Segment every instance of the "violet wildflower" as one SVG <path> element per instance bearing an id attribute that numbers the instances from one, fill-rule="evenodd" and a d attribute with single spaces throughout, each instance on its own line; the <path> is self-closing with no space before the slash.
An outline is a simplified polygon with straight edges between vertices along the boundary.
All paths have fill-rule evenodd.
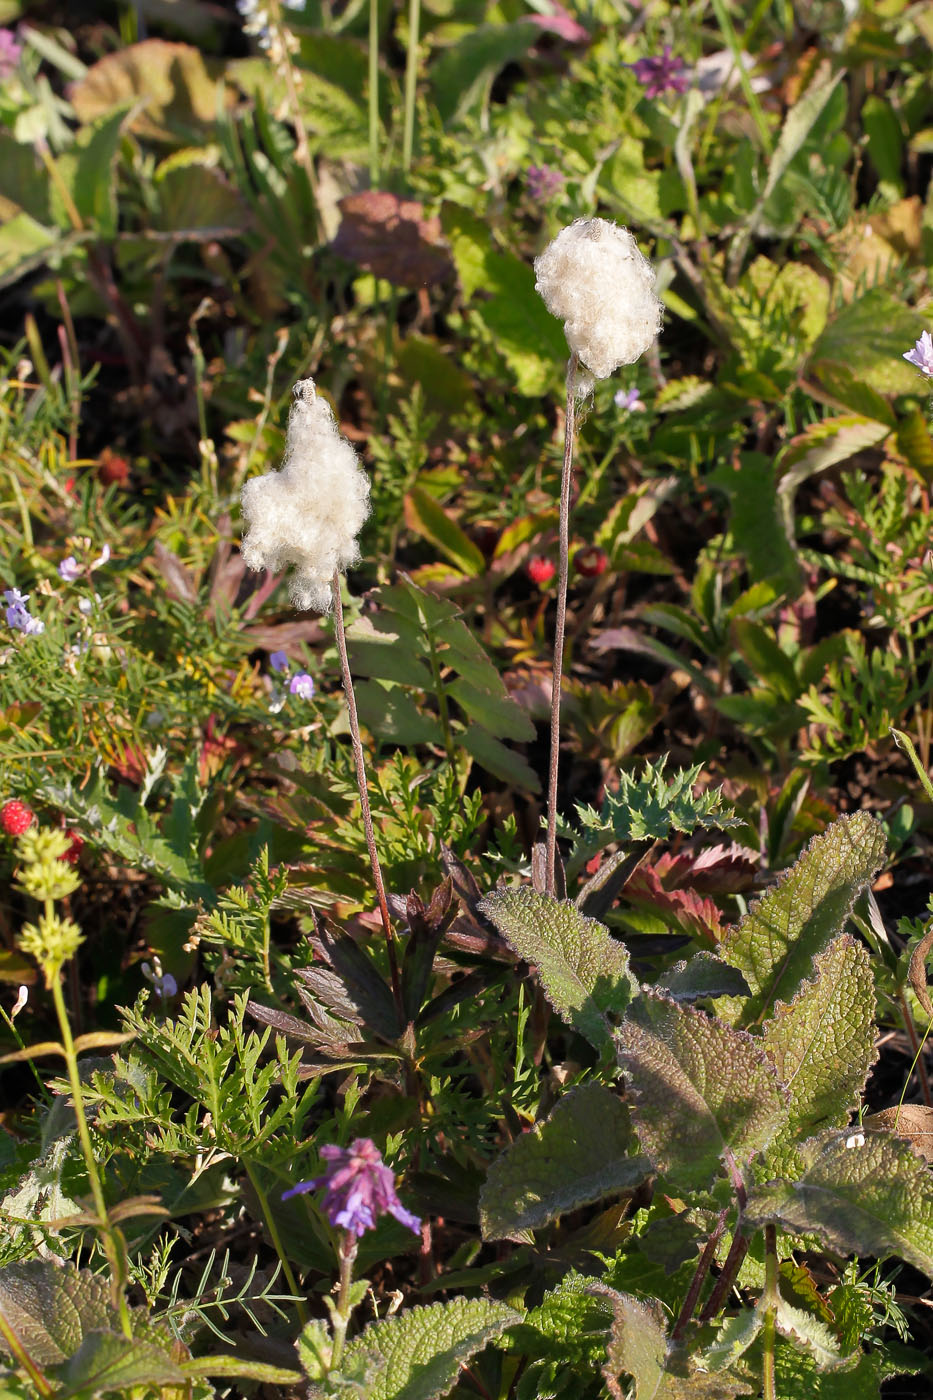
<path id="1" fill-rule="evenodd" d="M 159 958 L 154 958 L 155 965 L 154 969 L 148 962 L 143 962 L 140 966 L 140 970 L 147 981 L 151 984 L 156 996 L 163 1000 L 169 999 L 175 996 L 178 990 L 177 979 L 170 973 L 162 973 Z"/>
<path id="2" fill-rule="evenodd" d="M 28 635 L 39 635 L 46 629 L 43 622 L 32 615 L 26 606 L 30 595 L 22 593 L 17 588 L 4 590 L 3 597 L 7 605 L 6 612 L 6 621 L 9 626 Z"/>
<path id="3" fill-rule="evenodd" d="M 933 377 L 933 338 L 929 331 L 924 331 L 912 350 L 904 353 L 903 358 L 918 368 L 926 377 Z"/>
<path id="4" fill-rule="evenodd" d="M 322 1204 L 331 1225 L 361 1237 L 367 1229 L 374 1228 L 379 1217 L 388 1213 L 416 1234 L 420 1232 L 421 1220 L 405 1209 L 396 1196 L 393 1171 L 382 1162 L 381 1154 L 369 1138 L 357 1138 L 347 1149 L 327 1144 L 319 1152 L 326 1165 L 322 1175 L 309 1181 L 300 1183 L 283 1194 L 282 1199 L 316 1190 L 323 1185 L 326 1189 Z"/>
<path id="5" fill-rule="evenodd" d="M 308 673 L 300 672 L 291 678 L 289 685 L 289 692 L 294 695 L 298 695 L 302 699 L 309 700 L 313 698 L 315 689 L 313 679 Z"/>
<path id="6" fill-rule="evenodd" d="M 289 667 L 289 662 L 287 654 L 284 650 L 279 650 L 270 654 L 269 659 L 270 666 L 274 672 L 279 673 L 288 671 Z"/>
<path id="7" fill-rule="evenodd" d="M 74 555 L 70 555 L 63 559 L 57 569 L 60 578 L 64 581 L 69 583 L 77 581 L 81 577 L 83 572 Z"/>
<path id="8" fill-rule="evenodd" d="M 18 43 L 12 30 L 8 28 L 0 28 L 0 81 L 8 78 L 15 70 L 19 63 L 22 52 L 22 45 Z"/>
<path id="9" fill-rule="evenodd" d="M 645 411 L 646 407 L 640 396 L 639 388 L 635 387 L 629 390 L 618 390 L 614 396 L 614 403 L 621 410 L 626 412 Z"/>
<path id="10" fill-rule="evenodd" d="M 628 66 L 645 89 L 645 96 L 649 98 L 661 97 L 669 92 L 684 93 L 689 86 L 690 78 L 684 61 L 678 56 L 672 56 L 671 45 L 665 45 L 661 55 L 645 57 Z"/>
<path id="11" fill-rule="evenodd" d="M 562 173 L 558 170 L 545 164 L 540 166 L 530 166 L 526 172 L 526 184 L 528 193 L 532 200 L 538 203 L 545 203 L 558 195 L 564 187 L 565 179 Z"/>

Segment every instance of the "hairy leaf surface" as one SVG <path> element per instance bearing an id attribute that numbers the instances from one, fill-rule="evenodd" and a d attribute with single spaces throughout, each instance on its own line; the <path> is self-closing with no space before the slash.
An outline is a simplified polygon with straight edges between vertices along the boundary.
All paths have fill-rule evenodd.
<path id="1" fill-rule="evenodd" d="M 745 1216 L 751 1225 L 764 1225 L 771 1221 L 797 1234 L 818 1234 L 829 1247 L 844 1253 L 870 1254 L 882 1259 L 895 1254 L 933 1278 L 933 1174 L 908 1145 L 886 1133 L 856 1128 L 823 1132 L 800 1148 L 805 1170 L 796 1181 L 776 1180 L 757 1187 L 750 1192 Z"/>
<path id="2" fill-rule="evenodd" d="M 513 890 L 495 891 L 482 901 L 479 909 L 494 923 L 511 948 L 523 959 L 535 965 L 548 1000 L 567 1023 L 599 1049 L 611 1045 L 611 1029 L 606 1013 L 622 1014 L 639 987 L 629 969 L 629 959 L 625 946 L 613 939 L 603 924 L 582 914 L 574 905 L 523 887 Z"/>
<path id="3" fill-rule="evenodd" d="M 630 1155 L 633 1141 L 629 1110 L 614 1093 L 598 1084 L 588 1084 L 566 1093 L 548 1118 L 517 1139 L 491 1166 L 480 1199 L 480 1221 L 485 1239 L 514 1237 L 557 1218 L 562 1213 L 614 1193 L 632 1189 L 652 1172 L 647 1157 Z"/>
<path id="4" fill-rule="evenodd" d="M 693 1008 L 647 994 L 636 1002 L 615 1037 L 620 1060 L 635 1101 L 633 1112 L 640 1143 L 660 1173 L 671 1183 L 687 1190 L 703 1190 L 716 1175 L 722 1155 L 729 1148 L 740 1162 L 766 1145 L 786 1118 L 786 1096 L 771 1065 L 750 1035 L 735 1030 Z"/>
<path id="5" fill-rule="evenodd" d="M 791 1001 L 803 981 L 811 974 L 812 958 L 822 952 L 841 930 L 859 892 L 872 880 L 885 857 L 885 837 L 880 823 L 866 812 L 840 818 L 811 842 L 804 853 L 773 889 L 756 902 L 723 943 L 720 957 L 743 973 L 752 993 L 744 1002 L 730 1002 L 721 1008 L 729 1019 L 746 1026 L 759 1024 L 779 1000 Z"/>
<path id="6" fill-rule="evenodd" d="M 820 1128 L 844 1125 L 864 1085 L 868 1071 L 876 1056 L 874 1045 L 874 981 L 866 949 L 846 934 L 814 959 L 814 979 L 803 984 L 791 1004 L 779 1002 L 762 1031 L 762 1043 L 790 1094 L 790 1127 L 805 1136 Z"/>

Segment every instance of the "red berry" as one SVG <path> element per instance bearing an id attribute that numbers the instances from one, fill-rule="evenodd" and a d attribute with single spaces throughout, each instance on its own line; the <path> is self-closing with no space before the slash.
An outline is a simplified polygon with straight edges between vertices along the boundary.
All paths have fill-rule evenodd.
<path id="1" fill-rule="evenodd" d="M 68 832 L 70 839 L 70 844 L 62 859 L 66 862 L 73 865 L 77 864 L 82 850 L 85 843 L 83 838 L 78 832 Z"/>
<path id="2" fill-rule="evenodd" d="M 584 577 L 597 577 L 605 571 L 608 565 L 608 559 L 604 550 L 596 546 L 589 546 L 577 552 L 574 561 L 576 571 Z"/>
<path id="3" fill-rule="evenodd" d="M 126 458 L 114 453 L 110 448 L 104 448 L 100 454 L 98 460 L 97 477 L 104 486 L 115 485 L 123 488 L 128 484 L 130 475 L 130 468 Z"/>
<path id="4" fill-rule="evenodd" d="M 554 563 L 549 559 L 543 556 L 533 556 L 526 566 L 528 575 L 533 582 L 539 586 L 546 584 L 554 575 L 556 571 Z"/>
<path id="5" fill-rule="evenodd" d="M 35 819 L 34 814 L 31 809 L 18 799 L 10 799 L 0 809 L 0 828 L 7 836 L 18 836 L 24 833 L 33 823 Z"/>

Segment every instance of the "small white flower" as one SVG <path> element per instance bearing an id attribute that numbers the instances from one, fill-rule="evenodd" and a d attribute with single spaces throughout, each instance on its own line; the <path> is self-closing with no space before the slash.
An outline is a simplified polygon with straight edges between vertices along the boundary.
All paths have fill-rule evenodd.
<path id="1" fill-rule="evenodd" d="M 105 564 L 110 560 L 111 554 L 111 548 L 106 542 L 102 547 L 100 555 L 90 563 L 89 568 L 92 571 Z"/>
<path id="2" fill-rule="evenodd" d="M 621 365 L 633 363 L 649 348 L 659 332 L 662 308 L 656 296 L 654 270 L 638 248 L 632 233 L 609 221 L 597 218 L 577 221 L 563 229 L 535 261 L 536 287 L 551 313 L 564 320 L 567 343 L 596 378 L 605 378 Z"/>
<path id="3" fill-rule="evenodd" d="M 23 1009 L 26 1005 L 28 1000 L 28 988 L 24 985 L 20 985 L 16 999 L 10 1013 L 10 1020 L 14 1019 Z"/>
<path id="4" fill-rule="evenodd" d="M 293 565 L 290 594 L 295 607 L 327 612 L 331 605 L 331 580 L 335 570 L 343 572 L 359 560 L 357 535 L 369 513 L 369 480 L 349 442 L 340 435 L 330 406 L 316 394 L 312 379 L 295 384 L 295 400 L 289 418 L 284 466 L 245 483 L 240 498 L 248 529 L 242 543 L 242 557 L 250 569 L 279 572 Z"/>

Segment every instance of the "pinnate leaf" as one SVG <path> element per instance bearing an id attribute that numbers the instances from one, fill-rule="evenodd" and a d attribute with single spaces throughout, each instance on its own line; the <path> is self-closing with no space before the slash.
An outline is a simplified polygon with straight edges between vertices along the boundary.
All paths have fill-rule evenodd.
<path id="1" fill-rule="evenodd" d="M 760 1023 L 779 999 L 790 1001 L 811 971 L 813 957 L 823 952 L 841 930 L 859 892 L 872 880 L 885 857 L 885 837 L 880 823 L 868 813 L 862 812 L 839 819 L 812 841 L 798 860 L 772 890 L 755 903 L 721 946 L 720 957 L 743 973 L 752 994 L 744 1001 L 722 1009 L 731 1012 L 735 1020 L 746 1026 Z"/>
<path id="2" fill-rule="evenodd" d="M 493 892 L 484 899 L 478 908 L 493 922 L 511 948 L 524 960 L 535 965 L 546 996 L 563 1019 L 598 1049 L 611 1045 L 611 1029 L 606 1012 L 620 1017 L 639 988 L 630 971 L 628 953 L 597 920 L 586 917 L 571 903 L 523 887 Z"/>
<path id="3" fill-rule="evenodd" d="M 480 1199 L 480 1214 L 483 1236 L 488 1239 L 512 1237 L 552 1221 L 562 1213 L 614 1193 L 632 1189 L 651 1173 L 651 1165 L 645 1157 L 630 1155 L 633 1137 L 628 1109 L 613 1092 L 593 1082 L 570 1091 L 559 1102 L 548 1118 L 520 1137 L 491 1165 Z"/>
<path id="4" fill-rule="evenodd" d="M 754 1226 L 773 1222 L 796 1234 L 818 1234 L 829 1247 L 843 1253 L 869 1254 L 881 1258 L 897 1255 L 933 1278 L 933 1174 L 906 1144 L 888 1133 L 854 1128 L 827 1131 L 809 1140 L 800 1148 L 803 1170 L 796 1181 L 775 1180 L 754 1188 L 749 1194 L 745 1219 Z"/>
<path id="5" fill-rule="evenodd" d="M 456 1381 L 461 1365 L 507 1328 L 519 1322 L 521 1315 L 505 1304 L 484 1299 L 459 1297 L 447 1302 L 418 1307 L 371 1324 L 347 1345 L 341 1364 L 341 1371 L 352 1376 L 362 1362 L 368 1375 L 367 1400 L 433 1400 L 447 1394 Z M 325 1385 L 311 1385 L 309 1394 L 316 1400 L 331 1393 Z"/>
<path id="6" fill-rule="evenodd" d="M 859 1096 L 876 1055 L 874 1048 L 874 981 L 866 949 L 845 934 L 814 959 L 814 979 L 803 984 L 791 1003 L 777 1003 L 773 1018 L 762 1027 L 762 1044 L 789 1092 L 789 1126 L 804 1137 L 817 1129 L 846 1124 L 850 1109 Z"/>
<path id="7" fill-rule="evenodd" d="M 647 993 L 635 1003 L 616 1035 L 619 1058 L 634 1100 L 633 1114 L 640 1143 L 658 1171 L 672 1184 L 687 1190 L 704 1190 L 717 1173 L 722 1155 L 728 1148 L 740 1162 L 765 1146 L 786 1119 L 786 1096 L 774 1068 L 749 1034 L 729 1027 L 698 1010 Z"/>

